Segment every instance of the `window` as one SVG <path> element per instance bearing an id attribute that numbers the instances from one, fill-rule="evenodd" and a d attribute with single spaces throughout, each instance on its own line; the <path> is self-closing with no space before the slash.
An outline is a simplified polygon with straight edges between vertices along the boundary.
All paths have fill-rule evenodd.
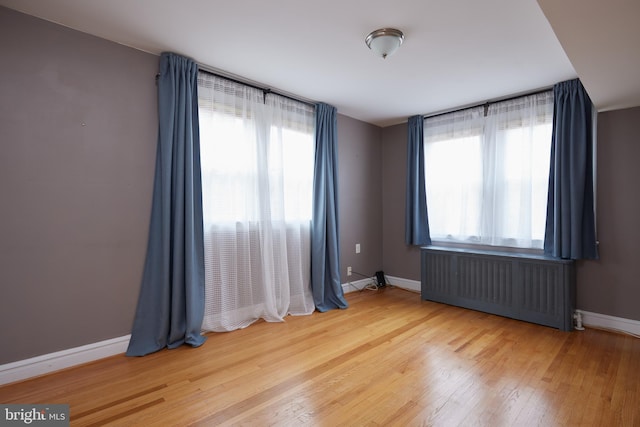
<path id="1" fill-rule="evenodd" d="M 424 125 L 425 145 L 425 175 L 430 232 L 433 240 L 440 241 L 542 249 L 544 238 L 553 112 L 553 93 L 551 91 L 492 104 L 487 109 L 483 106 L 427 118 Z"/>
<path id="2" fill-rule="evenodd" d="M 238 221 L 257 221 L 266 210 L 270 212 L 270 218 L 287 222 L 311 220 L 311 212 L 314 157 L 314 133 L 315 119 L 313 107 L 270 93 L 265 101 L 263 91 L 202 73 L 200 77 L 199 110 L 201 142 L 201 164 L 203 185 L 207 190 L 204 195 L 205 222 L 218 224 L 234 224 Z"/>
<path id="3" fill-rule="evenodd" d="M 310 237 L 311 231 L 315 132 L 315 107 L 206 73 L 199 73 L 198 84 L 205 265 L 205 309 L 203 329 L 209 331 L 227 331 L 244 327 L 261 318 L 270 321 L 282 321 L 287 314 L 310 314 L 315 308 L 310 286 Z"/>

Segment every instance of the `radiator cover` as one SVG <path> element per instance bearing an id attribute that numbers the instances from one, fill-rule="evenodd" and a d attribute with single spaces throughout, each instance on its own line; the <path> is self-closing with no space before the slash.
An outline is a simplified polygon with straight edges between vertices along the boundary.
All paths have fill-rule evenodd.
<path id="1" fill-rule="evenodd" d="M 505 252 L 462 249 L 429 246 L 421 248 L 421 293 L 422 299 L 463 307 L 548 326 L 567 331 L 573 330 L 573 314 L 575 307 L 575 277 L 573 261 L 537 255 L 530 255 Z"/>

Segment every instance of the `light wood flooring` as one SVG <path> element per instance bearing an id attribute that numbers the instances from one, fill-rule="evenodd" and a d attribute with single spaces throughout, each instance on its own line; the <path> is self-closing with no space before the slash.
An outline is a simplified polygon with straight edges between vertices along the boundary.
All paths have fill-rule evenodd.
<path id="1" fill-rule="evenodd" d="M 419 294 L 395 288 L 346 294 L 351 308 L 291 318 L 282 323 L 259 322 L 241 331 L 209 334 L 203 347 L 161 351 L 142 358 L 113 357 L 27 381 L 0 387 L 0 403 L 70 403 L 72 426 L 103 425 L 143 426 L 232 425 L 261 426 L 396 426 L 424 425 L 439 426 L 640 426 L 640 339 L 593 329 L 571 333 L 478 312 L 420 300 Z"/>

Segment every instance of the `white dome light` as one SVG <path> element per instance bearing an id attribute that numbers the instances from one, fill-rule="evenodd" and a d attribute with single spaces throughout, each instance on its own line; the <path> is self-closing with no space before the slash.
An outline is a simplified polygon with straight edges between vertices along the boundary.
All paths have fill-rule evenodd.
<path id="1" fill-rule="evenodd" d="M 391 28 L 382 28 L 384 29 L 379 29 L 372 32 L 366 37 L 365 42 L 369 48 L 384 59 L 395 52 L 403 42 L 404 38 L 404 34 L 399 30 Z"/>

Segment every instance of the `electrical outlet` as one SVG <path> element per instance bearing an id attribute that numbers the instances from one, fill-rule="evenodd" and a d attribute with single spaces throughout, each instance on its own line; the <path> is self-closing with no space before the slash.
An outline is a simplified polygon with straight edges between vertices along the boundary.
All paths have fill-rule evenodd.
<path id="1" fill-rule="evenodd" d="M 351 276 L 352 274 L 352 268 L 353 267 L 349 266 L 347 268 L 347 276 Z"/>
<path id="2" fill-rule="evenodd" d="M 361 252 L 361 248 L 359 243 L 358 242 L 355 246 L 355 253 L 358 254 Z"/>

